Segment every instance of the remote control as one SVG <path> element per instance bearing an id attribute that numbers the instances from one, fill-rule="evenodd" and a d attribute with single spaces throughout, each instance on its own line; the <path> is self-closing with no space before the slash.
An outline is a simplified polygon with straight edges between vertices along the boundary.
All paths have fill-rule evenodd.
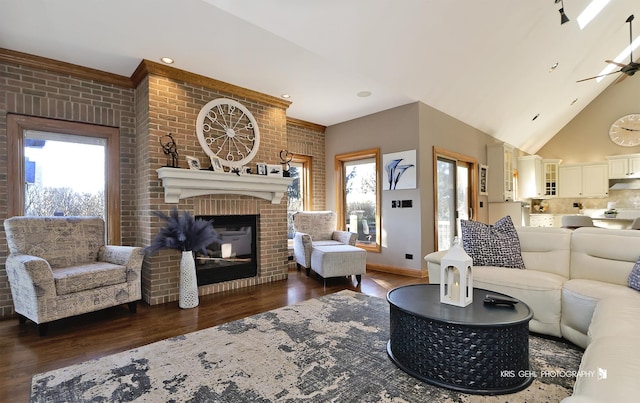
<path id="1" fill-rule="evenodd" d="M 505 296 L 500 296 L 492 294 L 486 294 L 486 295 L 483 301 L 488 304 L 497 305 L 501 304 L 505 305 L 509 305 L 513 306 L 515 304 L 519 302 L 517 299 Z"/>

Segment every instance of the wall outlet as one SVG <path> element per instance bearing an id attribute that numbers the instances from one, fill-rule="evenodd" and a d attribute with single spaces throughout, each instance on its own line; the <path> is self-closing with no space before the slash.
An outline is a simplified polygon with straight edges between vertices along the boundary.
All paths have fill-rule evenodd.
<path id="1" fill-rule="evenodd" d="M 405 259 L 412 260 L 413 258 L 413 254 L 405 254 Z"/>

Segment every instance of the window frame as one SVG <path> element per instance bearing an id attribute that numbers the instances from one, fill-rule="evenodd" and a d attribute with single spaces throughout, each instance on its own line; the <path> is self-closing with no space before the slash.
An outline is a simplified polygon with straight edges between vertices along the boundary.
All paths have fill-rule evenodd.
<path id="1" fill-rule="evenodd" d="M 106 222 L 106 240 L 108 244 L 119 245 L 121 241 L 120 226 L 121 207 L 120 202 L 119 130 L 117 127 L 104 126 L 87 123 L 66 121 L 48 118 L 14 114 L 7 114 L 8 164 L 8 217 L 24 215 L 25 174 L 24 169 L 24 133 L 28 130 L 101 138 L 106 140 L 105 172 Z"/>
<path id="2" fill-rule="evenodd" d="M 334 167 L 336 192 L 336 197 L 337 229 L 346 231 L 345 222 L 346 195 L 345 188 L 345 174 L 344 163 L 367 159 L 375 158 L 376 168 L 376 240 L 374 245 L 355 242 L 357 246 L 371 252 L 381 252 L 381 179 L 380 148 L 373 148 L 364 150 L 340 154 L 336 154 Z"/>
<path id="3" fill-rule="evenodd" d="M 433 211 L 434 217 L 434 250 L 438 251 L 438 188 L 437 162 L 439 157 L 455 162 L 456 168 L 459 161 L 469 165 L 469 205 L 472 210 L 470 216 L 471 220 L 478 220 L 479 192 L 479 162 L 473 157 L 446 149 L 434 146 L 433 149 L 433 199 L 434 207 Z"/>
<path id="4" fill-rule="evenodd" d="M 301 155 L 295 154 L 292 159 L 292 162 L 301 163 L 303 167 L 302 172 L 302 178 L 301 178 L 303 189 L 303 209 L 306 211 L 311 211 L 313 208 L 313 193 L 311 185 L 312 183 L 312 157 L 307 155 Z"/>

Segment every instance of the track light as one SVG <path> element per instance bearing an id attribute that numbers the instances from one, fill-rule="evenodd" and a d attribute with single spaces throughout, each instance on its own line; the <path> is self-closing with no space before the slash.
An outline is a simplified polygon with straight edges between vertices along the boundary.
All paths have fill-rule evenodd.
<path id="1" fill-rule="evenodd" d="M 563 0 L 555 0 L 555 3 L 561 3 L 561 7 L 559 10 L 559 12 L 561 16 L 561 25 L 566 23 L 570 21 L 564 11 L 564 7 Z"/>

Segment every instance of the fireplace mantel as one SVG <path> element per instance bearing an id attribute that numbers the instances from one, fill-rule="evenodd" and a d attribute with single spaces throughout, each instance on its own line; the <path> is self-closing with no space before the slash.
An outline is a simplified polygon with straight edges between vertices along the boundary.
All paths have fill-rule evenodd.
<path id="1" fill-rule="evenodd" d="M 156 170 L 165 190 L 165 203 L 178 203 L 180 199 L 197 196 L 216 194 L 236 194 L 256 197 L 271 201 L 272 204 L 279 204 L 282 198 L 287 191 L 288 187 L 292 182 L 292 178 L 260 175 L 239 175 L 227 172 L 216 172 L 205 170 L 197 170 L 163 167 Z"/>

